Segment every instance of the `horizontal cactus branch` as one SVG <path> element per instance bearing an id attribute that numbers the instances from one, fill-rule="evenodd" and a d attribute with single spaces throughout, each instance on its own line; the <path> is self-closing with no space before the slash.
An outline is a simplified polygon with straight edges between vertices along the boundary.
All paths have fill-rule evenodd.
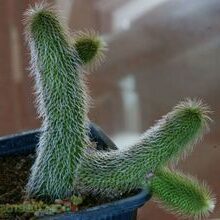
<path id="1" fill-rule="evenodd" d="M 172 170 L 165 168 L 156 170 L 154 178 L 150 182 L 150 187 L 154 196 L 156 200 L 162 202 L 165 207 L 172 212 L 176 214 L 189 217 L 190 216 L 196 218 L 206 217 L 209 213 L 213 211 L 215 204 L 215 200 L 213 196 L 208 187 L 204 184 L 198 182 L 194 177 L 190 177 L 185 175 L 178 171 Z"/>
<path id="2" fill-rule="evenodd" d="M 171 160 L 177 160 L 185 151 L 190 149 L 195 142 L 200 138 L 207 127 L 207 121 L 209 120 L 207 108 L 205 107 L 199 102 L 189 100 L 179 104 L 170 113 L 165 116 L 154 126 L 144 134 L 140 142 L 127 149 L 115 152 L 103 153 L 98 152 L 91 154 L 86 153 L 82 159 L 83 161 L 78 171 L 79 190 L 84 191 L 89 191 L 107 196 L 105 195 L 113 194 L 117 196 L 122 192 L 128 191 L 143 186 L 146 174 L 151 171 L 154 171 L 160 167 L 167 164 Z"/>
<path id="3" fill-rule="evenodd" d="M 45 199 L 52 200 L 58 198 L 64 198 L 72 192 L 72 188 L 77 168 L 84 148 L 90 145 L 87 135 L 87 123 L 88 101 L 86 89 L 80 67 L 81 61 L 72 45 L 72 41 L 69 39 L 69 35 L 61 23 L 59 18 L 55 12 L 38 4 L 34 9 L 30 9 L 27 14 L 26 31 L 27 38 L 31 51 L 32 64 L 33 74 L 36 82 L 36 86 L 38 111 L 43 120 L 43 132 L 40 138 L 37 154 L 37 158 L 33 166 L 27 187 L 27 192 L 29 197 L 38 197 Z"/>

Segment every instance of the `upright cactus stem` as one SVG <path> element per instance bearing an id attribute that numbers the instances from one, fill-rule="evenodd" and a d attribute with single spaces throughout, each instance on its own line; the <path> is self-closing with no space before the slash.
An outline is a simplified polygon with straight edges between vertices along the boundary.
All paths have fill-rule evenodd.
<path id="1" fill-rule="evenodd" d="M 85 153 L 78 171 L 79 190 L 84 191 L 90 191 L 104 195 L 112 194 L 116 196 L 123 192 L 142 187 L 145 181 L 145 177 L 148 172 L 153 171 L 167 164 L 171 160 L 177 160 L 181 155 L 192 147 L 192 146 L 201 136 L 207 126 L 207 122 L 209 118 L 207 114 L 207 109 L 200 102 L 190 101 L 191 100 L 181 103 L 165 116 L 154 126 L 144 134 L 142 138 L 137 144 L 119 152 L 115 151 L 107 153 L 96 152 L 92 154 Z"/>
<path id="2" fill-rule="evenodd" d="M 192 217 L 197 218 L 206 217 L 209 213 L 213 211 L 215 204 L 215 200 L 210 191 L 208 187 L 204 184 L 199 183 L 195 178 L 187 176 L 178 171 L 170 170 L 166 168 L 163 168 L 156 171 L 154 176 L 150 182 L 150 187 L 154 196 L 158 201 L 162 202 L 167 209 L 176 214 L 180 214 L 184 216 Z"/>
<path id="3" fill-rule="evenodd" d="M 69 38 L 69 35 L 64 28 L 55 12 L 40 5 L 28 11 L 26 34 L 31 49 L 33 74 L 35 78 L 36 84 L 38 111 L 43 120 L 43 132 L 40 138 L 37 154 L 37 158 L 32 168 L 31 173 L 27 187 L 28 197 L 39 197 L 45 199 L 64 198 L 72 192 L 78 164 L 79 165 L 83 149 L 90 144 L 87 135 L 87 96 L 86 89 L 80 67 L 81 62 L 76 51 L 72 46 L 72 42 Z"/>

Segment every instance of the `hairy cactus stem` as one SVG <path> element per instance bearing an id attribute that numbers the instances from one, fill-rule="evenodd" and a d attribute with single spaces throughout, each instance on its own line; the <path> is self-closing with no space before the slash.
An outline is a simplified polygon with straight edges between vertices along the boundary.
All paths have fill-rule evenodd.
<path id="1" fill-rule="evenodd" d="M 87 134 L 87 127 L 88 98 L 82 72 L 80 67 L 81 61 L 70 40 L 67 31 L 61 23 L 57 15 L 53 10 L 45 8 L 42 4 L 30 9 L 27 14 L 26 29 L 27 38 L 31 51 L 32 65 L 33 75 L 36 81 L 37 105 L 39 114 L 43 119 L 43 132 L 41 135 L 37 151 L 37 158 L 32 168 L 27 188 L 28 197 L 38 197 L 44 199 L 52 200 L 58 198 L 64 198 L 70 195 L 72 191 L 78 164 L 79 164 L 83 149 L 90 144 Z"/>

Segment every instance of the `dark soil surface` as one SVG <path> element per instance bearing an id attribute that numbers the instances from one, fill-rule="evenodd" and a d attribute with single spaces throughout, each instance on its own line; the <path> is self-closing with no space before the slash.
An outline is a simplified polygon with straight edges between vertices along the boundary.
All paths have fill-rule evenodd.
<path id="1" fill-rule="evenodd" d="M 12 204 L 16 204 L 22 203 L 25 199 L 25 188 L 30 171 L 30 169 L 34 161 L 35 157 L 33 154 L 31 154 L 24 156 L 16 156 L 0 157 L 0 204 L 5 204 L 7 203 Z M 83 204 L 78 207 L 78 210 L 82 210 L 91 207 L 107 203 L 112 201 L 111 199 L 107 199 L 103 200 L 98 197 L 95 197 L 91 195 L 87 195 L 83 200 Z M 30 219 L 29 217 L 19 216 L 12 216 L 12 218 L 6 218 L 9 219 L 20 219 L 18 220 L 26 219 Z M 123 195 L 120 197 L 125 198 L 133 195 L 137 192 L 133 192 L 128 195 Z M 0 216 L 0 220 L 2 219 Z"/>
<path id="2" fill-rule="evenodd" d="M 24 189 L 27 182 L 27 179 L 29 175 L 30 169 L 34 160 L 34 156 L 30 154 L 30 155 L 26 156 L 0 157 L 0 204 L 11 203 L 18 203 L 24 200 Z"/>

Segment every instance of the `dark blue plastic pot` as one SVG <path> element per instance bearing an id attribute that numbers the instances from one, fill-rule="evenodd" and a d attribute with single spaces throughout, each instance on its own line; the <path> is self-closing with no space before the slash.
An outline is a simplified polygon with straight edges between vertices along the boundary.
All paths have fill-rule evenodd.
<path id="1" fill-rule="evenodd" d="M 137 215 L 137 209 L 142 206 L 145 202 L 149 200 L 151 196 L 148 191 L 144 190 L 140 190 L 136 195 L 110 203 L 98 206 L 74 213 L 67 213 L 44 217 L 39 219 L 50 220 L 48 219 L 54 220 L 89 220 L 135 220 Z M 35 151 L 35 148 L 38 142 L 39 136 L 41 131 L 38 129 L 34 130 L 25 132 L 0 138 L 0 157 L 18 155 L 26 155 Z M 97 150 L 116 150 L 117 148 L 115 144 L 108 137 L 97 125 L 91 123 L 89 126 L 89 135 L 91 140 L 97 142 Z"/>

